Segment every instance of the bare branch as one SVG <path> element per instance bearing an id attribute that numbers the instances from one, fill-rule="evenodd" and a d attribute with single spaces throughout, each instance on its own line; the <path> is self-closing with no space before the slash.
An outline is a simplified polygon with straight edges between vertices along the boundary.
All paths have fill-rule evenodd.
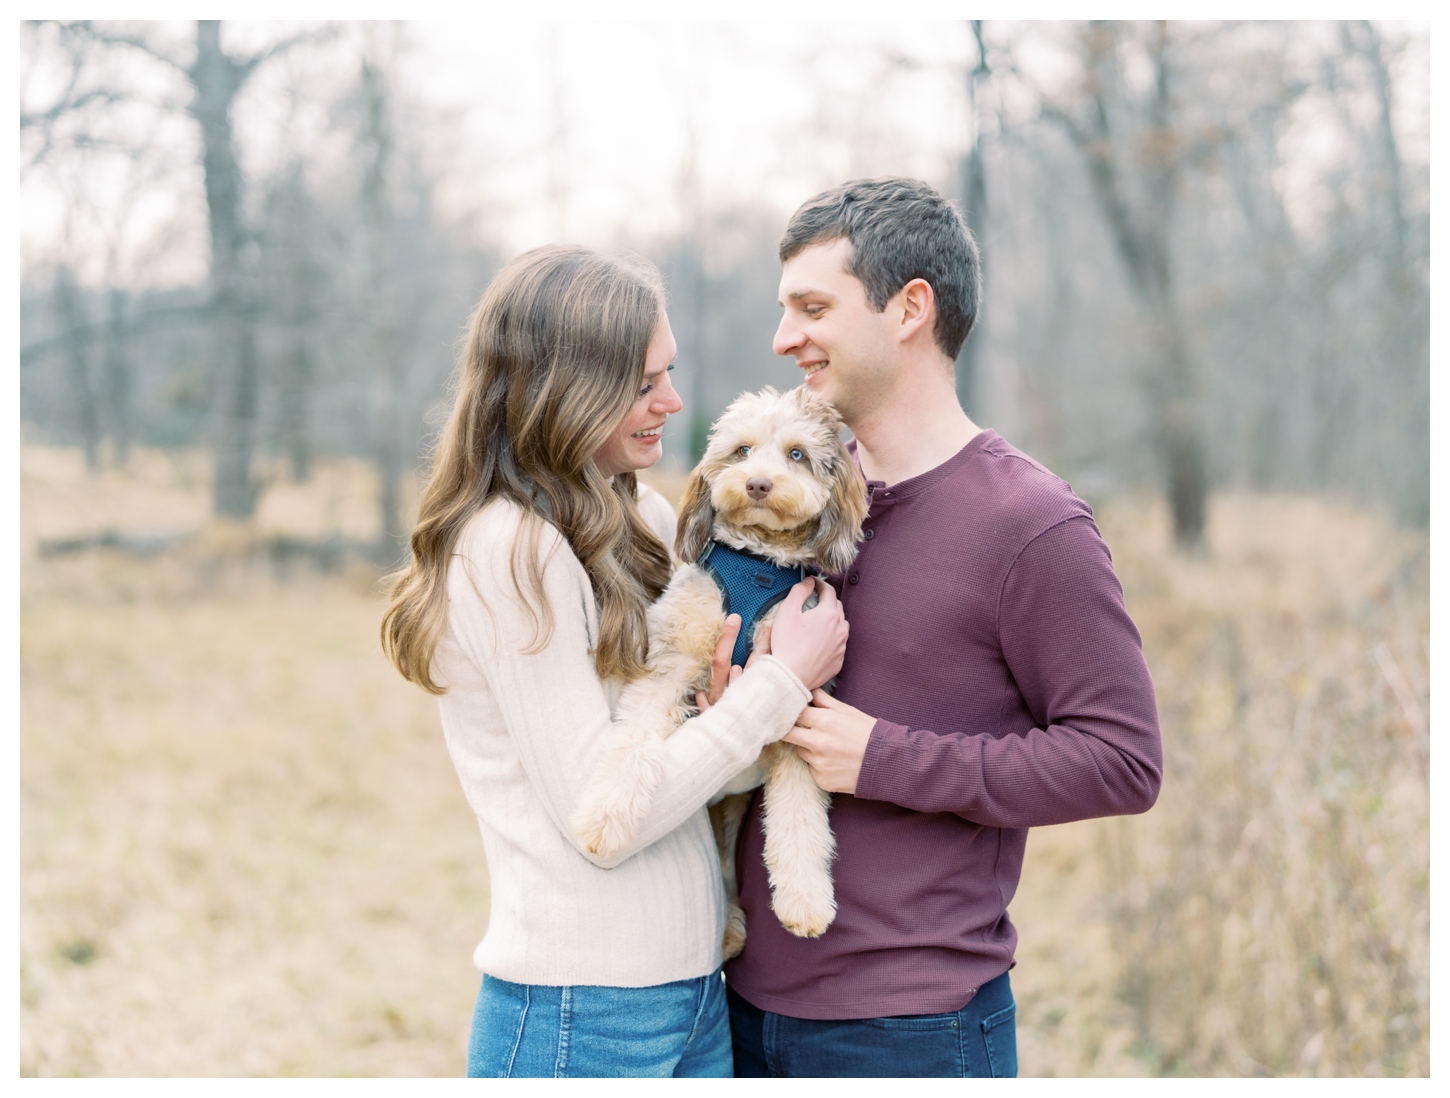
<path id="1" fill-rule="evenodd" d="M 87 20 L 66 25 L 81 31 L 103 44 L 127 46 L 139 50 L 164 63 L 183 75 L 189 74 L 187 68 L 174 58 L 157 49 L 143 39 L 127 35 L 97 29 L 92 22 Z"/>
<path id="2" fill-rule="evenodd" d="M 249 58 L 235 62 L 242 82 L 261 64 L 298 46 L 329 41 L 337 37 L 341 29 L 333 23 L 319 28 L 296 35 L 291 38 L 275 43 Z"/>

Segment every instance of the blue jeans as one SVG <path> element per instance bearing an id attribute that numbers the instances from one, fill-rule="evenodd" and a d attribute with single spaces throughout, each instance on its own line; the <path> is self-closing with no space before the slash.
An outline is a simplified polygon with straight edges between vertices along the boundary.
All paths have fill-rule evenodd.
<path id="1" fill-rule="evenodd" d="M 983 985 L 964 1008 L 950 1013 L 833 1021 L 804 1020 L 761 1010 L 727 988 L 736 1077 L 888 1078 L 965 1077 L 1016 1077 L 1015 1005 L 1006 972 Z"/>
<path id="2" fill-rule="evenodd" d="M 730 1077 L 732 1073 L 730 1034 L 722 977 L 718 969 L 709 976 L 640 988 L 580 985 L 563 987 L 519 984 L 484 975 L 477 1000 L 468 1045 L 467 1070 L 468 1077 Z"/>

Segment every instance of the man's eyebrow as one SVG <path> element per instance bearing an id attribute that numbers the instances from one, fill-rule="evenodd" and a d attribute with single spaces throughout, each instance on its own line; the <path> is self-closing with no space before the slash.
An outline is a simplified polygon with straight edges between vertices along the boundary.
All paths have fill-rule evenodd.
<path id="1" fill-rule="evenodd" d="M 815 296 L 830 297 L 829 292 L 813 288 L 806 288 L 800 290 L 794 291 L 786 295 L 789 300 L 798 301 L 809 296 Z M 783 302 L 778 301 L 778 304 L 783 304 Z"/>

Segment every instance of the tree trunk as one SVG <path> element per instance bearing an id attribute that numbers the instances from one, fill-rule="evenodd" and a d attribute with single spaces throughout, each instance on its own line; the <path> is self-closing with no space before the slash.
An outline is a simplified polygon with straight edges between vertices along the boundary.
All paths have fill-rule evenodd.
<path id="1" fill-rule="evenodd" d="M 987 65 L 981 20 L 973 20 L 972 26 L 977 48 L 977 64 L 967 77 L 968 109 L 972 129 L 971 146 L 961 160 L 962 205 L 966 224 L 975 237 L 979 253 L 979 272 L 986 268 L 986 226 L 988 210 L 980 121 L 979 84 L 991 75 Z M 959 402 L 969 415 L 978 413 L 980 354 L 983 343 L 981 305 L 985 293 L 979 293 L 978 314 L 973 329 L 956 358 L 955 383 Z M 986 285 L 979 274 L 979 288 Z"/>
<path id="2" fill-rule="evenodd" d="M 213 366 L 219 403 L 215 442 L 214 511 L 235 518 L 249 517 L 255 509 L 257 488 L 251 472 L 258 410 L 258 366 L 255 346 L 253 295 L 242 254 L 247 237 L 242 206 L 242 178 L 235 152 L 229 109 L 255 63 L 239 64 L 221 50 L 218 21 L 197 21 L 196 60 L 188 73 L 196 90 L 190 110 L 202 129 L 204 174 L 212 249 Z"/>
<path id="3" fill-rule="evenodd" d="M 400 492 L 403 469 L 402 417 L 404 373 L 398 347 L 393 237 L 394 219 L 387 188 L 393 140 L 392 123 L 386 74 L 371 62 L 363 62 L 362 83 L 366 124 L 365 141 L 371 148 L 371 160 L 364 175 L 361 195 L 369 258 L 368 345 L 371 360 L 374 432 L 374 459 L 379 479 L 380 561 L 391 566 L 406 558 L 408 533 L 403 527 Z"/>
<path id="4" fill-rule="evenodd" d="M 1171 121 L 1170 68 L 1166 57 L 1167 25 L 1160 22 L 1148 47 L 1157 78 L 1144 123 L 1132 133 L 1144 199 L 1132 202 L 1125 188 L 1126 165 L 1120 162 L 1119 135 L 1115 131 L 1108 95 L 1122 83 L 1117 70 L 1118 31 L 1112 24 L 1092 23 L 1086 37 L 1089 62 L 1087 89 L 1092 115 L 1086 128 L 1069 123 L 1069 131 L 1087 158 L 1091 183 L 1151 334 L 1155 366 L 1145 380 L 1177 544 L 1188 550 L 1201 545 L 1206 519 L 1207 465 L 1196 409 L 1196 373 L 1175 300 L 1171 230 L 1180 154 Z"/>
<path id="5" fill-rule="evenodd" d="M 114 286 L 109 292 L 109 311 L 107 331 L 105 383 L 106 398 L 109 407 L 115 463 L 124 466 L 129 462 L 132 434 L 132 382 L 125 314 L 126 304 L 126 292 Z"/>
<path id="6" fill-rule="evenodd" d="M 78 289 L 68 268 L 62 266 L 57 272 L 55 288 L 55 303 L 69 385 L 75 404 L 76 419 L 88 470 L 95 472 L 99 467 L 99 417 L 89 369 L 89 342 L 83 305 Z"/>
<path id="7" fill-rule="evenodd" d="M 286 363 L 287 373 L 282 386 L 279 423 L 282 448 L 290 465 L 292 481 L 303 484 L 310 478 L 312 453 L 310 443 L 310 395 L 313 367 L 310 347 L 305 331 L 294 329 L 294 343 Z"/>

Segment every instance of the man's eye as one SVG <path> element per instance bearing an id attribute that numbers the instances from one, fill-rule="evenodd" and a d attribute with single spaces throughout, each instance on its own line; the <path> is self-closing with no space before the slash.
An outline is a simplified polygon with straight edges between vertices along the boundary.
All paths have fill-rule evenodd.
<path id="1" fill-rule="evenodd" d="M 751 450 L 750 445 L 742 445 L 737 452 L 742 457 L 748 456 Z"/>
<path id="2" fill-rule="evenodd" d="M 804 455 L 799 448 L 792 448 L 788 455 L 792 461 L 798 462 L 802 460 Z"/>

